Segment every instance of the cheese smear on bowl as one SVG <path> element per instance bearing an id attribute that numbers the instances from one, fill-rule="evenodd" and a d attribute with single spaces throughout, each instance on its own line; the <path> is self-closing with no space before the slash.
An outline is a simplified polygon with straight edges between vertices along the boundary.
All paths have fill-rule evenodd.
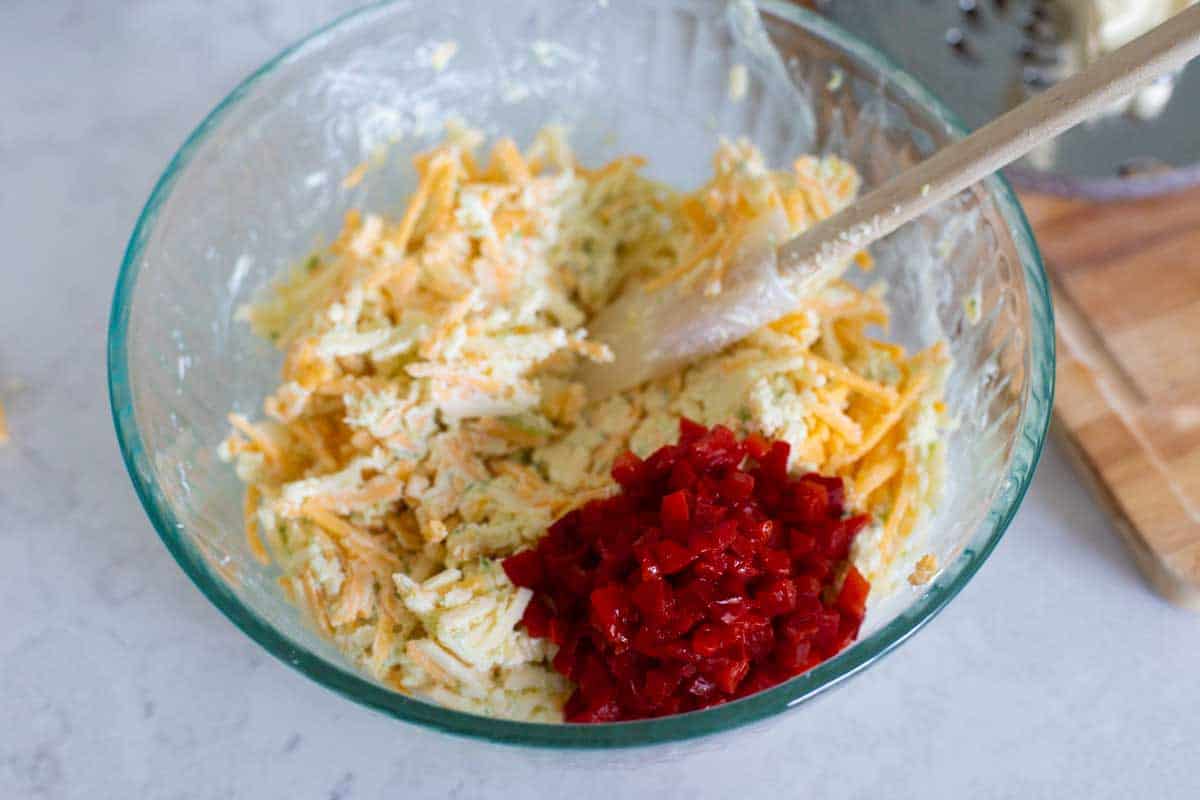
<path id="1" fill-rule="evenodd" d="M 646 454 L 675 439 L 681 417 L 789 442 L 793 469 L 845 477 L 851 507 L 876 519 L 855 545 L 854 558 L 863 575 L 880 582 L 918 540 L 914 532 L 940 493 L 946 414 L 940 396 L 950 360 L 942 343 L 912 354 L 877 337 L 889 318 L 882 286 L 865 291 L 835 280 L 780 321 L 678 373 L 594 403 L 573 378 L 580 362 L 610 360 L 608 348 L 588 336 L 587 320 L 623 290 L 644 290 L 677 278 L 719 282 L 725 260 L 745 226 L 767 211 L 782 211 L 794 235 L 852 202 L 860 185 L 855 169 L 834 157 L 801 157 L 786 170 L 770 171 L 755 147 L 741 140 L 720 145 L 708 183 L 684 194 L 642 176 L 643 159 L 631 155 L 591 169 L 576 162 L 560 129 L 546 128 L 524 152 L 508 138 L 495 141 L 485 159 L 481 134 L 456 126 L 442 145 L 414 159 L 419 181 L 404 213 L 394 220 L 350 211 L 337 241 L 289 271 L 263 300 L 239 314 L 285 352 L 282 380 L 257 422 L 231 414 L 232 431 L 219 450 L 246 484 L 245 521 L 248 544 L 261 561 L 278 564 L 282 589 L 351 660 L 395 690 L 464 710 L 520 720 L 559 720 L 572 686 L 549 666 L 555 645 L 528 635 L 519 623 L 532 595 L 510 583 L 498 561 L 532 545 L 567 511 L 617 491 L 609 470 L 622 452 Z"/>

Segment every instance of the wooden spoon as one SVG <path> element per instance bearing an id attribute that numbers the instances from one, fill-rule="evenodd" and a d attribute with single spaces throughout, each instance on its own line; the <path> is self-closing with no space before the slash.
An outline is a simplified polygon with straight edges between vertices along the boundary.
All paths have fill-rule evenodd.
<path id="1" fill-rule="evenodd" d="M 717 351 L 793 311 L 799 298 L 820 288 L 843 270 L 852 256 L 932 208 L 1154 80 L 1180 68 L 1200 53 L 1200 5 L 1184 10 L 1160 26 L 885 183 L 854 204 L 780 246 L 786 230 L 781 213 L 757 219 L 728 263 L 720 287 L 690 275 L 653 291 L 634 286 L 597 315 L 590 326 L 590 338 L 608 344 L 616 358 L 610 363 L 585 365 L 580 374 L 592 398 L 602 397 L 672 371 L 701 356 Z"/>

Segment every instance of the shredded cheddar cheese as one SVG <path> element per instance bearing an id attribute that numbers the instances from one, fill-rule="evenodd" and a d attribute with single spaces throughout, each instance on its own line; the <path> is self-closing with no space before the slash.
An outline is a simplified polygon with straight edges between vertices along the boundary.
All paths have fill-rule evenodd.
<path id="1" fill-rule="evenodd" d="M 914 586 L 922 586 L 930 582 L 936 574 L 938 569 L 938 563 L 936 557 L 931 554 L 926 554 L 919 559 L 915 565 L 908 579 L 910 584 Z"/>
<path id="2" fill-rule="evenodd" d="M 748 142 L 722 143 L 709 182 L 685 195 L 641 176 L 644 159 L 625 156 L 593 170 L 577 164 L 559 130 L 545 129 L 525 151 L 502 138 L 481 158 L 481 135 L 455 127 L 442 145 L 415 158 L 416 187 L 403 213 L 394 221 L 351 210 L 337 239 L 280 280 L 268 298 L 238 313 L 284 351 L 283 379 L 256 422 L 231 413 L 231 433 L 219 450 L 246 483 L 245 538 L 254 557 L 279 565 L 283 592 L 350 657 L 381 682 L 403 692 L 478 713 L 521 719 L 557 720 L 571 687 L 547 664 L 554 647 L 517 627 L 530 595 L 510 584 L 497 561 L 533 543 L 563 512 L 614 491 L 608 471 L 627 448 L 643 456 L 676 437 L 679 416 L 790 442 L 793 468 L 845 476 L 852 505 L 878 520 L 855 560 L 872 581 L 887 570 L 937 496 L 942 467 L 942 386 L 949 360 L 943 345 L 911 355 L 871 333 L 889 322 L 882 291 L 837 280 L 801 303 L 792 314 L 721 352 L 623 394 L 591 403 L 574 376 L 581 361 L 611 359 L 608 347 L 587 337 L 587 319 L 629 285 L 659 286 L 686 275 L 701 274 L 717 289 L 726 260 L 754 218 L 780 207 L 795 234 L 853 202 L 860 182 L 852 166 L 835 158 L 800 157 L 789 171 L 771 171 Z M 865 253 L 855 263 L 871 268 Z"/>

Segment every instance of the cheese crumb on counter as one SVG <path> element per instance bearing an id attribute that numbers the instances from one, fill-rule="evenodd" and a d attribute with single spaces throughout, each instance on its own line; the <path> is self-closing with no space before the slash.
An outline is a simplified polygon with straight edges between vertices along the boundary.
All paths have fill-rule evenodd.
<path id="1" fill-rule="evenodd" d="M 457 54 L 459 47 L 458 42 L 453 40 L 448 40 L 434 43 L 428 52 L 428 63 L 435 71 L 440 72 L 444 70 L 452 59 Z"/>
<path id="2" fill-rule="evenodd" d="M 743 64 L 738 63 L 732 66 L 729 71 L 728 76 L 728 95 L 731 101 L 738 102 L 744 98 L 748 89 L 748 74 L 747 67 Z"/>
<path id="3" fill-rule="evenodd" d="M 793 468 L 844 477 L 850 505 L 877 520 L 855 545 L 854 562 L 872 582 L 892 565 L 938 495 L 944 459 L 942 389 L 949 360 L 944 343 L 913 354 L 876 336 L 889 320 L 883 294 L 838 279 L 801 302 L 793 313 L 723 351 L 620 395 L 592 402 L 574 377 L 581 362 L 612 359 L 607 346 L 588 337 L 587 320 L 629 287 L 693 278 L 719 283 L 725 259 L 750 221 L 777 208 L 795 235 L 851 203 L 860 188 L 857 171 L 836 157 L 800 157 L 785 171 L 771 171 L 748 141 L 721 143 L 710 181 L 692 193 L 679 193 L 642 175 L 645 159 L 628 155 L 596 168 L 578 164 L 559 128 L 547 128 L 525 149 L 499 138 L 483 156 L 481 135 L 458 125 L 441 145 L 414 158 L 418 180 L 406 209 L 396 219 L 350 210 L 338 239 L 281 277 L 268 297 L 238 313 L 284 352 L 282 381 L 257 421 L 231 414 L 231 432 L 218 451 L 247 485 L 244 528 L 251 552 L 281 568 L 280 587 L 346 655 L 379 681 L 400 691 L 466 711 L 518 719 L 556 720 L 572 687 L 548 665 L 555 646 L 528 636 L 518 624 L 530 596 L 510 583 L 497 561 L 530 546 L 565 512 L 614 492 L 611 465 L 627 449 L 643 456 L 675 439 L 680 417 L 789 442 Z"/>

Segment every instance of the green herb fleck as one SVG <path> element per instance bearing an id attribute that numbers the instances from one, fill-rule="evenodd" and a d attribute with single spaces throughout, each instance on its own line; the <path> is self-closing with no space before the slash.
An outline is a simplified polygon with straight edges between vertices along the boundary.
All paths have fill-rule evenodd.
<path id="1" fill-rule="evenodd" d="M 306 270 L 311 273 L 318 269 L 321 265 L 321 259 L 315 254 L 308 258 L 305 264 Z"/>

